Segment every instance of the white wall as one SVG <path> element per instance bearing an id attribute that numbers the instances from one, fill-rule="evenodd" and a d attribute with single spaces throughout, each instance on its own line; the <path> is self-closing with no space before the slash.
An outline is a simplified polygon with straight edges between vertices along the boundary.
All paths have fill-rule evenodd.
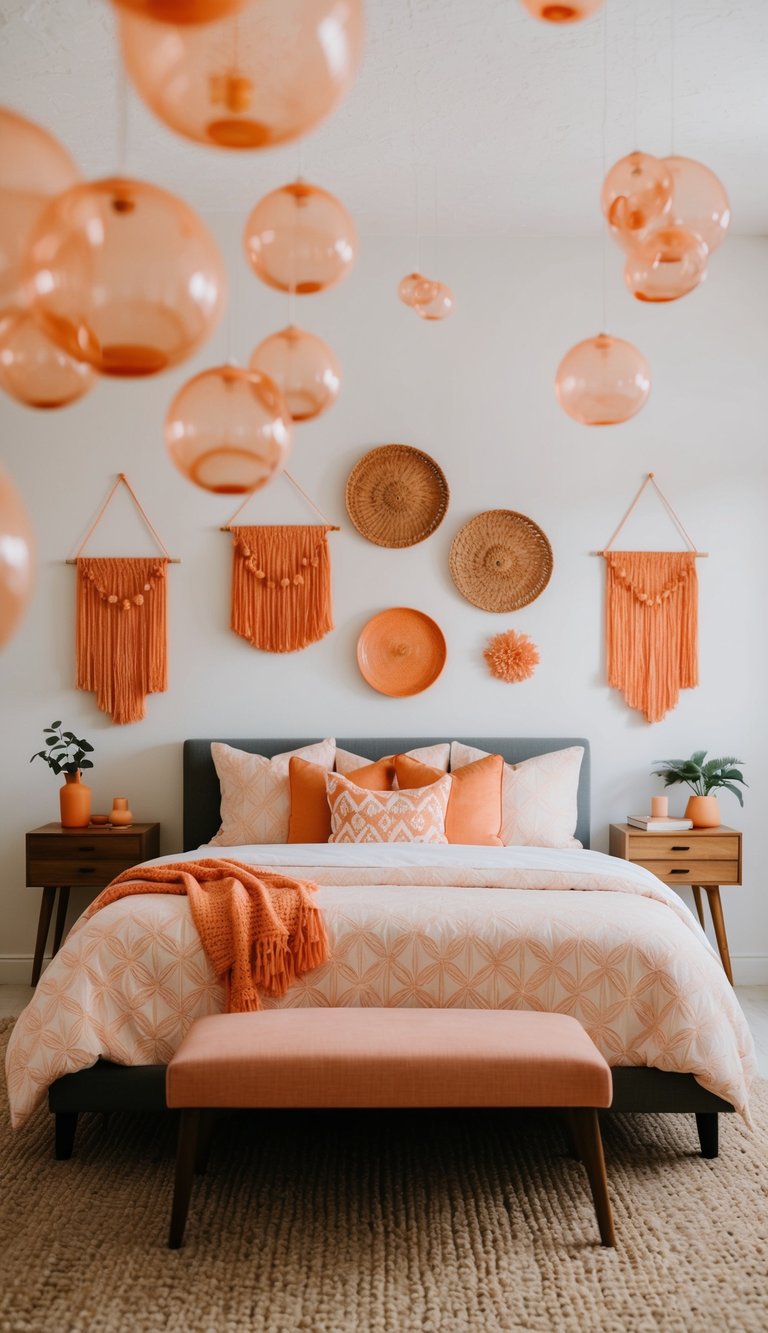
<path id="1" fill-rule="evenodd" d="M 650 402 L 637 419 L 621 427 L 591 432 L 568 421 L 554 401 L 552 377 L 561 353 L 601 325 L 599 245 L 566 239 L 447 242 L 423 266 L 454 285 L 459 310 L 446 325 L 426 325 L 396 301 L 396 283 L 414 262 L 403 243 L 364 237 L 356 273 L 336 291 L 299 301 L 298 319 L 332 341 L 345 369 L 342 397 L 326 419 L 298 428 L 290 469 L 343 531 L 332 542 L 337 631 L 315 647 L 286 658 L 260 654 L 228 632 L 230 540 L 218 531 L 235 504 L 198 491 L 176 474 L 164 451 L 160 426 L 171 394 L 191 372 L 226 356 L 225 327 L 192 364 L 145 383 L 102 383 L 77 406 L 48 416 L 2 401 L 0 457 L 16 479 L 35 521 L 40 545 L 36 596 L 20 631 L 0 659 L 3 708 L 2 830 L 0 834 L 0 979 L 27 977 L 41 894 L 24 886 L 24 831 L 57 816 L 57 781 L 41 763 L 27 764 L 45 724 L 56 718 L 95 743 L 94 808 L 107 810 L 114 793 L 126 793 L 138 818 L 160 820 L 165 852 L 181 845 L 181 739 L 204 734 L 585 734 L 593 739 L 593 843 L 605 849 L 608 823 L 649 805 L 651 762 L 702 748 L 741 756 L 750 785 L 743 814 L 730 794 L 722 799 L 724 819 L 745 831 L 745 887 L 724 890 L 726 920 L 738 979 L 768 982 L 768 849 L 760 840 L 767 785 L 765 692 L 767 547 L 765 362 L 768 343 L 768 242 L 731 238 L 714 259 L 706 287 L 676 305 L 656 309 L 634 303 L 621 287 L 619 252 L 609 252 L 609 326 L 644 349 L 655 377 Z M 91 696 L 73 690 L 74 571 L 63 564 L 118 469 L 128 473 L 180 565 L 169 571 L 170 686 L 167 694 L 148 699 L 146 721 L 119 729 L 97 711 Z M 602 633 L 602 563 L 588 554 L 606 540 L 648 469 L 653 469 L 709 560 L 700 562 L 700 684 L 663 723 L 650 727 L 604 684 Z M 432 452 L 444 468 L 453 494 L 448 517 L 430 541 L 408 551 L 384 551 L 360 539 L 343 512 L 343 487 L 348 470 L 366 449 L 390 440 L 408 442 Z M 497 505 L 522 510 L 542 525 L 554 546 L 555 573 L 541 600 L 516 615 L 498 617 L 473 608 L 456 593 L 447 570 L 448 547 L 457 528 L 476 511 Z M 445 674 L 428 693 L 404 702 L 371 692 L 356 672 L 356 637 L 371 613 L 395 603 L 418 606 L 438 618 L 450 651 Z M 237 218 L 212 218 L 232 273 L 231 350 L 244 359 L 255 342 L 287 321 L 287 300 L 257 284 L 239 254 Z M 510 625 L 529 633 L 540 646 L 542 663 L 531 681 L 511 687 L 490 679 L 480 655 L 488 635 Z M 89 549 L 97 555 L 149 552 L 122 498 L 110 523 Z M 306 521 L 307 513 L 282 480 L 252 500 L 251 521 Z M 628 533 L 629 545 L 677 545 L 674 530 L 648 496 Z M 672 806 L 682 809 L 686 792 L 676 788 Z"/>

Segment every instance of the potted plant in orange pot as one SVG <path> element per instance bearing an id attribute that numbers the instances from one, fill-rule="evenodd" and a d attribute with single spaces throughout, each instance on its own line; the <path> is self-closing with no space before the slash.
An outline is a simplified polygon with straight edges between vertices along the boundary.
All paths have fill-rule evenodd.
<path id="1" fill-rule="evenodd" d="M 691 819 L 693 826 L 698 828 L 719 827 L 721 820 L 718 798 L 711 793 L 722 788 L 732 792 L 743 808 L 743 796 L 739 785 L 747 786 L 739 766 L 743 762 L 733 757 L 723 757 L 706 761 L 707 750 L 695 752 L 688 760 L 658 761 L 652 771 L 665 779 L 665 787 L 677 784 L 686 784 L 692 791 L 685 812 L 685 817 Z"/>
<path id="2" fill-rule="evenodd" d="M 86 739 L 78 738 L 70 731 L 61 731 L 61 721 L 56 721 L 44 730 L 47 748 L 33 754 L 30 763 L 37 757 L 43 758 L 55 774 L 65 773 L 65 785 L 60 788 L 60 803 L 61 823 L 63 827 L 76 828 L 86 827 L 89 823 L 91 810 L 91 789 L 81 781 L 81 769 L 93 768 L 93 761 L 86 757 L 93 752 L 94 748 Z"/>

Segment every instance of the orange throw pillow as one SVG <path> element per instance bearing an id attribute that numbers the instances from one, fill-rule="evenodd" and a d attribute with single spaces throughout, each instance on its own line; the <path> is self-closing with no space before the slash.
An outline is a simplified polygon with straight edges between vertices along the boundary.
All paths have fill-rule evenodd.
<path id="1" fill-rule="evenodd" d="M 328 842 L 332 831 L 330 810 L 325 782 L 326 770 L 321 766 L 297 757 L 292 757 L 289 764 L 290 816 L 287 843 L 311 843 Z M 380 791 L 391 791 L 396 772 L 392 756 L 353 771 L 356 785 L 367 790 Z"/>
<path id="2" fill-rule="evenodd" d="M 367 790 L 378 791 L 389 791 L 393 789 L 395 774 L 394 756 L 389 755 L 380 760 L 355 769 L 344 774 L 356 785 Z"/>
<path id="3" fill-rule="evenodd" d="M 504 761 L 502 755 L 491 755 L 452 771 L 452 783 L 446 818 L 446 833 L 448 842 L 453 844 L 501 846 L 502 800 L 502 787 L 504 772 Z M 441 772 L 404 755 L 396 755 L 395 762 L 398 784 L 402 788 L 418 788 L 432 784 L 442 776 Z"/>

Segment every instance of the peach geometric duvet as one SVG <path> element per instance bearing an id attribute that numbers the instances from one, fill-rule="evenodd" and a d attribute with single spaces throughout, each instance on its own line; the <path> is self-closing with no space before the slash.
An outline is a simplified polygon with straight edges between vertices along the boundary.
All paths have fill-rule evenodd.
<path id="1" fill-rule="evenodd" d="M 703 1086 L 732 1103 L 746 1117 L 749 1084 L 755 1071 L 752 1040 L 738 1002 L 707 939 L 687 907 L 650 872 L 596 852 L 514 847 L 298 844 L 227 848 L 227 856 L 318 882 L 317 904 L 323 913 L 329 944 L 329 960 L 300 979 L 280 999 L 264 999 L 265 1006 L 418 1006 L 534 1009 L 570 1013 L 582 1023 L 611 1066 L 650 1066 L 693 1074 Z M 92 1065 L 100 1056 L 124 1064 L 167 1063 L 195 1018 L 224 1009 L 224 991 L 202 949 L 185 897 L 144 895 L 123 899 L 76 924 L 14 1028 L 6 1060 L 13 1125 L 22 1124 L 57 1077 Z M 160 860 L 195 859 L 199 852 Z"/>

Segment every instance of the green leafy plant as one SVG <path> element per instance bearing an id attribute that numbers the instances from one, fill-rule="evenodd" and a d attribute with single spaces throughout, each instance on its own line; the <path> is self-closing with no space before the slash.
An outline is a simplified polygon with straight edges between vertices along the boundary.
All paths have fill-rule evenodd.
<path id="1" fill-rule="evenodd" d="M 37 752 L 31 757 L 30 762 L 39 757 L 45 760 L 56 776 L 61 773 L 76 774 L 80 769 L 93 768 L 93 762 L 85 756 L 93 753 L 94 747 L 86 740 L 75 736 L 72 731 L 61 731 L 61 721 L 56 721 L 44 729 L 47 748 Z"/>
<path id="2" fill-rule="evenodd" d="M 743 808 L 743 795 L 736 783 L 747 786 L 740 768 L 742 761 L 734 757 L 723 757 L 706 761 L 707 750 L 694 752 L 690 759 L 680 760 L 656 761 L 652 772 L 664 778 L 665 787 L 677 784 L 686 784 L 696 795 L 705 796 L 720 788 L 727 789 L 733 793 Z"/>

